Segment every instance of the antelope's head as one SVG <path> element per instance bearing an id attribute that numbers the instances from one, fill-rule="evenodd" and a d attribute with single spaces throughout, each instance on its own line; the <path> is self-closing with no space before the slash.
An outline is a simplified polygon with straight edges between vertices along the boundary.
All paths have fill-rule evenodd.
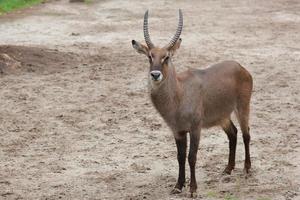
<path id="1" fill-rule="evenodd" d="M 180 37 L 183 25 L 183 18 L 181 10 L 179 8 L 179 21 L 177 29 L 175 34 L 169 43 L 165 46 L 161 48 L 154 45 L 151 41 L 148 29 L 148 9 L 145 13 L 144 18 L 143 31 L 144 29 L 144 37 L 146 44 L 146 45 L 140 43 L 134 40 L 132 40 L 132 45 L 135 50 L 139 53 L 144 54 L 149 58 L 150 68 L 150 72 L 149 76 L 151 79 L 153 83 L 157 83 L 157 84 L 163 81 L 167 76 L 168 70 L 168 66 L 169 62 L 177 49 L 180 47 L 181 39 Z"/>

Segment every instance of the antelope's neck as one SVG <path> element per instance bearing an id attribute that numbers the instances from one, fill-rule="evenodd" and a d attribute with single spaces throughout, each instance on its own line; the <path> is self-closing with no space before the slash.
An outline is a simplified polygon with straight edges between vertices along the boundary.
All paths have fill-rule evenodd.
<path id="1" fill-rule="evenodd" d="M 177 108 L 180 101 L 180 84 L 177 79 L 175 68 L 172 66 L 168 66 L 168 68 L 169 68 L 167 77 L 163 81 L 159 86 L 153 88 L 152 86 L 150 89 L 150 93 L 151 99 L 155 107 L 166 121 L 169 116 L 173 116 L 176 111 Z"/>

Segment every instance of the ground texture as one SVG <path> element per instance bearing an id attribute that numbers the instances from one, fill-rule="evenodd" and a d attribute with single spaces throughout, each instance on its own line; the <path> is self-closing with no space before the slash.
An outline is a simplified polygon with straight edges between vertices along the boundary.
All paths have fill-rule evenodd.
<path id="1" fill-rule="evenodd" d="M 244 150 L 241 134 L 238 134 L 237 159 L 236 168 L 230 176 L 222 176 L 221 173 L 227 163 L 228 143 L 226 136 L 219 127 L 202 131 L 197 165 L 198 199 L 299 200 L 300 170 L 300 146 L 299 142 L 300 120 L 300 4 L 298 0 L 258 1 L 214 1 L 210 0 L 196 1 L 122 1 L 96 1 L 86 4 L 71 4 L 65 0 L 46 3 L 36 7 L 0 17 L 0 199 L 186 199 L 187 189 L 177 196 L 169 194 L 176 181 L 177 174 L 176 148 L 171 132 L 153 108 L 147 94 L 147 77 L 148 69 L 147 58 L 137 54 L 131 47 L 132 38 L 143 42 L 142 20 L 145 10 L 150 8 L 150 33 L 155 44 L 165 45 L 175 31 L 177 23 L 177 9 L 182 7 L 184 15 L 184 29 L 182 35 L 183 43 L 173 61 L 179 72 L 189 67 L 200 68 L 219 61 L 231 59 L 238 61 L 252 73 L 254 80 L 251 119 L 251 154 L 253 167 L 252 176 L 246 179 L 243 173 Z"/>

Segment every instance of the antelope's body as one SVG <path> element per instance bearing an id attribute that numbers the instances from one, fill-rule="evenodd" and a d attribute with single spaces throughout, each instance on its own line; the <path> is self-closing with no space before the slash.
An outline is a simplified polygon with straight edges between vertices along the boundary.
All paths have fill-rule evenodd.
<path id="1" fill-rule="evenodd" d="M 148 10 L 145 14 L 144 21 L 144 35 L 147 46 L 141 44 L 133 40 L 132 45 L 138 52 L 148 56 L 150 65 L 149 84 L 150 95 L 154 106 L 171 129 L 175 139 L 178 153 L 177 155 L 179 166 L 179 175 L 178 180 L 172 193 L 180 193 L 185 183 L 185 167 L 187 143 L 187 133 L 190 133 L 190 145 L 188 159 L 190 167 L 190 191 L 192 198 L 195 193 L 197 188 L 195 173 L 195 167 L 200 136 L 201 129 L 215 126 L 219 126 L 224 130 L 228 137 L 230 150 L 228 164 L 223 173 L 230 174 L 235 166 L 235 157 L 237 138 L 237 130 L 231 119 L 231 113 L 235 113 L 239 122 L 243 136 L 245 148 L 245 163 L 244 167 L 247 174 L 251 167 L 249 147 L 250 138 L 248 122 L 249 121 L 250 101 L 253 86 L 251 74 L 238 63 L 234 61 L 225 61 L 211 66 L 205 69 L 190 69 L 184 72 L 177 74 L 173 65 L 171 59 L 175 52 L 180 46 L 181 42 L 180 35 L 183 24 L 183 19 L 181 11 L 179 9 L 179 24 L 175 35 L 169 44 L 162 48 L 155 47 L 151 41 L 148 31 Z"/>
<path id="2" fill-rule="evenodd" d="M 252 79 L 250 74 L 239 63 L 232 61 L 227 61 L 210 66 L 206 69 L 190 69 L 177 75 L 173 66 L 169 66 L 168 76 L 160 86 L 150 86 L 150 93 L 152 101 L 155 107 L 175 134 L 175 137 L 182 137 L 178 133 L 191 131 L 193 127 L 198 125 L 204 128 L 209 128 L 213 126 L 226 124 L 230 118 L 231 113 L 238 110 L 243 104 L 249 104 L 252 88 Z"/>

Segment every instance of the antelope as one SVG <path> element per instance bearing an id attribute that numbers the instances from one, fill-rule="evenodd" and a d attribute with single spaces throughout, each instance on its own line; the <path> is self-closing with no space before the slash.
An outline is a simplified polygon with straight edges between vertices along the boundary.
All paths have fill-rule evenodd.
<path id="1" fill-rule="evenodd" d="M 187 132 L 190 136 L 190 145 L 188 157 L 188 161 L 190 168 L 190 197 L 196 196 L 197 185 L 195 173 L 195 169 L 201 129 L 216 126 L 221 127 L 227 135 L 229 142 L 229 156 L 228 163 L 223 173 L 230 175 L 235 166 L 235 159 L 237 139 L 237 129 L 231 119 L 231 114 L 235 113 L 241 128 L 245 150 L 245 154 L 244 171 L 249 174 L 251 166 L 249 147 L 250 138 L 249 129 L 249 120 L 250 102 L 253 84 L 252 77 L 250 73 L 236 61 L 224 61 L 210 66 L 204 69 L 195 69 L 191 68 L 181 73 L 177 73 L 172 63 L 172 57 L 181 44 L 182 40 L 180 37 L 183 26 L 183 17 L 182 12 L 179 8 L 179 20 L 177 29 L 175 34 L 169 43 L 165 46 L 161 48 L 154 45 L 151 41 L 148 29 L 148 9 L 144 15 L 144 19 L 143 28 L 146 45 L 140 43 L 132 39 L 132 46 L 139 54 L 144 54 L 148 57 L 150 65 L 149 80 L 149 90 L 151 99 L 154 106 L 158 112 L 172 131 L 175 139 L 177 150 L 177 156 L 179 167 L 179 173 L 176 185 L 172 190 L 171 194 L 181 193 L 182 189 L 185 185 L 185 169 L 187 142 Z"/>

